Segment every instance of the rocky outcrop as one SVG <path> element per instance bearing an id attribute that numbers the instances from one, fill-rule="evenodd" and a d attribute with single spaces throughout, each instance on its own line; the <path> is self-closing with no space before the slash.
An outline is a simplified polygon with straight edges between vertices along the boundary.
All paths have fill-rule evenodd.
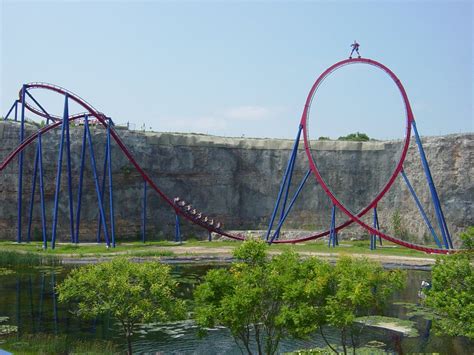
<path id="1" fill-rule="evenodd" d="M 293 142 L 289 140 L 233 138 L 173 133 L 155 133 L 118 130 L 119 134 L 140 164 L 169 198 L 180 196 L 208 215 L 217 217 L 228 229 L 265 229 L 272 211 Z M 353 211 L 358 211 L 373 199 L 387 181 L 398 162 L 402 141 L 364 142 L 317 141 L 312 143 L 312 151 L 318 166 L 333 192 Z M 474 133 L 423 138 L 425 150 L 451 232 L 456 235 L 466 227 L 474 224 Z M 140 234 L 142 206 L 143 180 L 114 143 L 112 150 L 115 216 L 118 239 L 135 238 Z M 390 191 L 377 206 L 382 229 L 392 232 L 391 219 L 399 211 L 410 238 L 419 241 L 424 238 L 430 239 L 425 225 L 403 181 L 399 176 Z M 287 222 L 287 228 L 317 230 L 327 229 L 330 223 L 331 203 L 311 175 Z M 0 239 L 13 239 L 16 234 L 17 164 L 12 162 L 0 175 Z M 174 222 L 173 212 L 152 190 L 148 188 L 147 234 L 150 239 L 172 239 Z M 98 218 L 97 199 L 91 172 L 89 159 L 87 160 L 81 216 L 81 239 L 95 240 Z M 50 231 L 60 130 L 56 131 L 43 136 L 48 225 Z M 429 191 L 415 143 L 411 142 L 404 168 L 433 222 L 436 227 Z M 12 122 L 0 122 L 0 160 L 4 159 L 18 143 L 19 126 Z M 71 126 L 74 200 L 77 194 L 78 173 L 83 128 Z M 25 170 L 23 214 L 25 232 L 35 148 L 30 146 L 25 154 Z M 60 200 L 59 239 L 68 240 L 68 206 L 66 181 L 64 177 L 61 182 L 62 192 Z M 92 132 L 99 171 L 102 176 L 105 140 L 104 130 L 96 127 Z M 308 170 L 307 157 L 301 145 L 293 179 L 293 190 Z M 200 236 L 206 233 L 184 221 L 182 228 L 185 236 Z M 39 238 L 39 206 L 36 202 L 34 211 L 33 236 Z M 367 235 L 360 227 L 353 227 L 342 235 Z M 28 125 L 27 136 L 37 128 Z M 344 215 L 337 213 L 337 221 L 345 220 Z M 364 220 L 371 221 L 370 212 Z M 67 169 L 63 163 L 63 174 Z"/>

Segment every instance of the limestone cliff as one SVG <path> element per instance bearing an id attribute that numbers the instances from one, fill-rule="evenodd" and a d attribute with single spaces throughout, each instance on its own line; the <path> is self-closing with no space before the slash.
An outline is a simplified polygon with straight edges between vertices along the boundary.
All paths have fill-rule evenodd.
<path id="1" fill-rule="evenodd" d="M 289 140 L 233 138 L 173 133 L 155 133 L 118 130 L 119 134 L 143 168 L 151 175 L 156 183 L 170 197 L 181 196 L 207 214 L 218 218 L 230 229 L 264 229 L 268 223 L 285 169 L 293 142 Z M 312 143 L 313 155 L 332 191 L 353 211 L 357 211 L 373 199 L 388 179 L 398 160 L 401 146 L 401 141 L 358 142 L 321 141 Z M 474 133 L 423 138 L 425 150 L 451 232 L 456 235 L 466 227 L 474 224 Z M 136 238 L 140 231 L 142 207 L 143 183 L 137 173 L 115 144 L 112 149 L 115 216 L 118 239 Z M 330 223 L 331 203 L 311 175 L 288 220 L 288 228 L 316 230 L 327 229 Z M 378 206 L 379 218 L 383 229 L 391 232 L 391 220 L 395 211 L 399 211 L 412 239 L 420 240 L 427 237 L 427 230 L 408 190 L 400 177 Z M 0 173 L 0 238 L 13 240 L 16 234 L 17 163 L 13 163 Z M 148 195 L 147 228 L 149 238 L 172 238 L 174 216 L 170 208 L 149 188 Z M 81 240 L 94 240 L 98 215 L 97 200 L 87 155 L 81 221 Z M 50 231 L 59 138 L 60 132 L 56 130 L 43 136 L 48 224 L 48 234 Z M 416 146 L 412 141 L 404 167 L 435 226 L 436 222 L 430 203 L 430 196 Z M 0 161 L 18 144 L 19 126 L 12 122 L 0 122 Z M 74 195 L 76 200 L 82 135 L 82 126 L 71 127 Z M 25 233 L 35 148 L 29 147 L 25 154 L 25 173 L 23 215 Z M 59 219 L 59 239 L 68 241 L 68 205 L 65 174 L 63 175 Z M 105 136 L 103 128 L 92 129 L 99 172 L 101 176 L 104 156 Z M 308 168 L 306 154 L 300 145 L 293 181 L 293 190 Z M 182 227 L 185 237 L 192 235 L 201 236 L 204 232 L 184 222 Z M 35 204 L 33 225 L 34 237 L 39 238 L 39 203 Z M 344 234 L 366 234 L 361 228 L 355 227 Z M 36 129 L 32 126 L 28 126 L 26 137 Z M 346 218 L 338 213 L 338 222 Z M 370 213 L 364 220 L 371 221 Z"/>

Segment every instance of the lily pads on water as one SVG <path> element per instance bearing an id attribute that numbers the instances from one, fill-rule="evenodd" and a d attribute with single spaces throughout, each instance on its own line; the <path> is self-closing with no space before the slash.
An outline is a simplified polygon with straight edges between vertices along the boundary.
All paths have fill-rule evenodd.
<path id="1" fill-rule="evenodd" d="M 0 276 L 4 276 L 14 274 L 15 272 L 16 271 L 6 268 L 0 268 Z"/>
<path id="2" fill-rule="evenodd" d="M 35 269 L 36 269 L 41 273 L 49 275 L 52 274 L 56 274 L 61 273 L 64 269 L 64 267 L 60 266 L 54 266 L 42 265 L 40 266 L 36 266 Z"/>
<path id="3" fill-rule="evenodd" d="M 415 322 L 408 320 L 403 320 L 398 318 L 382 316 L 367 316 L 365 317 L 360 317 L 356 318 L 356 322 L 369 326 L 374 327 L 390 330 L 394 331 L 399 332 L 409 337 L 418 337 L 418 332 L 415 326 Z"/>
<path id="4" fill-rule="evenodd" d="M 411 303 L 405 302 L 396 302 L 393 304 L 398 305 L 404 307 L 407 311 L 407 316 L 411 318 L 412 317 L 421 317 L 427 320 L 432 320 L 436 319 L 436 316 L 432 310 L 420 304 Z"/>
<path id="5" fill-rule="evenodd" d="M 18 327 L 17 326 L 9 325 L 0 325 L 0 336 L 8 335 L 14 333 L 15 333 L 18 331 Z"/>

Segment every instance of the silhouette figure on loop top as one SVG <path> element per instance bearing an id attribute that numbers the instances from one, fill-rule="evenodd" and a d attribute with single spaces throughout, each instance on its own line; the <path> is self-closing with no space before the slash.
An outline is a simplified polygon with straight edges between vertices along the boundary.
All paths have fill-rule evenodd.
<path id="1" fill-rule="evenodd" d="M 352 50 L 350 54 L 349 59 L 352 59 L 352 56 L 354 52 L 356 52 L 358 56 L 358 58 L 361 58 L 359 51 L 359 46 L 360 48 L 359 42 L 358 44 L 356 40 L 355 39 L 353 44 L 351 44 Z"/>

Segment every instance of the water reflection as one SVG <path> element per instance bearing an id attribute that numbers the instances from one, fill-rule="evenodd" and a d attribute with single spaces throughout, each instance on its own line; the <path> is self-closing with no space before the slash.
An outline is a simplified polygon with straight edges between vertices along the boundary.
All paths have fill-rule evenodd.
<path id="1" fill-rule="evenodd" d="M 37 333 L 73 335 L 76 339 L 102 339 L 111 340 L 125 348 L 124 340 L 120 333 L 118 325 L 108 316 L 89 321 L 81 320 L 68 311 L 63 305 L 58 303 L 55 287 L 67 274 L 72 269 L 59 267 L 38 267 L 40 268 L 19 270 L 14 274 L 0 277 L 0 317 L 9 316 L 8 324 L 18 325 L 18 339 L 24 334 Z M 205 338 L 199 338 L 196 325 L 190 320 L 180 322 L 142 325 L 135 334 L 133 346 L 137 353 L 153 353 L 157 351 L 169 354 L 241 354 L 240 350 L 226 328 L 211 329 Z M 408 317 L 406 307 L 390 304 L 384 311 L 384 315 L 406 319 L 409 318 L 416 322 L 420 336 L 413 338 L 407 338 L 396 332 L 366 328 L 360 338 L 360 344 L 365 345 L 374 341 L 382 343 L 382 348 L 389 352 L 399 353 L 414 352 L 436 352 L 454 354 L 472 354 L 473 344 L 462 338 L 438 337 L 431 332 L 431 321 L 418 317 Z M 193 290 L 210 268 L 225 266 L 207 265 L 173 265 L 172 275 L 177 278 L 179 283 L 178 295 L 191 301 Z M 430 277 L 429 272 L 410 270 L 408 274 L 408 286 L 394 296 L 394 301 L 403 302 L 417 302 L 417 291 L 421 281 Z M 284 340 L 280 348 L 280 352 L 325 346 L 319 335 L 315 334 L 306 340 Z M 334 331 L 326 330 L 331 342 L 339 342 L 339 335 Z"/>

